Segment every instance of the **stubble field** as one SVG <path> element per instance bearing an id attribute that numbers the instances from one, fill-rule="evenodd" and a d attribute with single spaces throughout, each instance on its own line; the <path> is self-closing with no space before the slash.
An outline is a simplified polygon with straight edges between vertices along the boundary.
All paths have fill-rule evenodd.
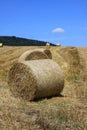
<path id="1" fill-rule="evenodd" d="M 0 48 L 0 130 L 86 130 L 87 128 L 87 76 L 87 47 L 83 48 L 83 47 L 54 47 L 49 46 L 45 47 L 17 47 L 5 46 Z M 15 98 L 11 92 L 10 93 L 8 82 L 8 74 L 9 70 L 14 63 L 16 63 L 20 55 L 27 50 L 33 49 L 35 48 L 46 48 L 50 50 L 52 54 L 52 59 L 57 62 L 60 66 L 64 73 L 64 75 L 65 83 L 64 88 L 61 94 L 63 96 L 57 97 L 45 98 L 41 100 L 29 102 L 23 100 L 19 98 Z"/>

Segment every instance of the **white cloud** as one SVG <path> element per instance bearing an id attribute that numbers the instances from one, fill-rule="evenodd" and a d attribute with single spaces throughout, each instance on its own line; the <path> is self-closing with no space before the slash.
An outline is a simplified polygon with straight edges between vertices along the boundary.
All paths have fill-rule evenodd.
<path id="1" fill-rule="evenodd" d="M 52 30 L 52 33 L 64 33 L 64 29 L 62 28 L 56 28 Z"/>

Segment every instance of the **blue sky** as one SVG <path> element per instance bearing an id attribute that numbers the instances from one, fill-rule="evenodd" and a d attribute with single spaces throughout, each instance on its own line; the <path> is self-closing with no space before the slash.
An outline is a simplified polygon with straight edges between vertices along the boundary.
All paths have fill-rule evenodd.
<path id="1" fill-rule="evenodd" d="M 14 36 L 26 38 L 33 39 L 50 42 L 55 44 L 60 42 L 63 46 L 87 46 L 87 0 L 0 0 L 0 36 Z"/>

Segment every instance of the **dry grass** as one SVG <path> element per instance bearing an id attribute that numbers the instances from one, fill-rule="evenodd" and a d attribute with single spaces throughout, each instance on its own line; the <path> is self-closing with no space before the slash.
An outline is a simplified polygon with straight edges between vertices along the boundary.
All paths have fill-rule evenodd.
<path id="1" fill-rule="evenodd" d="M 36 47 L 8 47 L 4 46 L 6 47 L 0 48 L 0 129 L 3 130 L 64 130 L 86 130 L 87 128 L 87 76 L 87 48 L 80 48 L 60 47 L 43 47 L 51 50 L 53 59 L 60 65 L 64 72 L 65 76 L 65 85 L 64 89 L 62 93 L 65 97 L 55 97 L 48 99 L 44 99 L 40 101 L 32 102 L 28 102 L 18 99 L 20 98 L 15 98 L 9 90 L 9 85 L 8 87 L 7 80 L 8 72 L 12 65 L 17 62 L 19 56 L 24 52 L 30 49 L 38 48 Z"/>
<path id="2" fill-rule="evenodd" d="M 82 56 L 80 50 L 77 49 L 79 48 L 71 47 L 63 47 L 54 49 L 52 47 L 53 56 L 54 60 L 60 65 L 64 72 L 65 76 L 65 85 L 66 89 L 64 89 L 63 94 L 67 96 L 68 93 L 68 95 L 68 96 L 73 97 L 81 97 L 81 96 L 85 98 L 87 95 L 86 91 L 87 89 L 86 84 L 87 86 L 87 70 L 85 62 L 87 61 L 87 59 L 83 57 Z M 67 91 L 68 89 L 68 92 Z"/>

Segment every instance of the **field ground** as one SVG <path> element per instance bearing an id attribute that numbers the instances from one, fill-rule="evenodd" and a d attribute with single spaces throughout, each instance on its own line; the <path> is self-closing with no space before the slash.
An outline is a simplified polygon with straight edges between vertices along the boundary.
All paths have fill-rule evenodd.
<path id="1" fill-rule="evenodd" d="M 53 59 L 55 61 L 59 64 L 63 71 L 65 76 L 65 84 L 64 89 L 62 93 L 63 97 L 54 97 L 47 99 L 46 97 L 45 99 L 31 102 L 25 101 L 19 98 L 15 98 L 10 91 L 9 88 L 7 81 L 8 81 L 8 74 L 9 70 L 14 63 L 16 63 L 20 55 L 27 50 L 37 48 L 42 48 L 44 47 L 17 47 L 5 46 L 0 48 L 0 130 L 87 130 L 87 47 L 77 47 L 79 48 L 71 47 L 53 47 L 49 46 L 43 48 L 46 48 L 51 50 Z"/>

